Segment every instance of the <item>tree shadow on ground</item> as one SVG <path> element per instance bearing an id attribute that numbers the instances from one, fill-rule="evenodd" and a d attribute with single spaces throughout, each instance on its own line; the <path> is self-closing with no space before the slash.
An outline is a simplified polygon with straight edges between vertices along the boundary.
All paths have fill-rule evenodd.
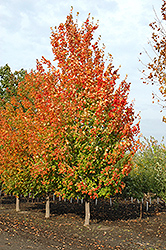
<path id="1" fill-rule="evenodd" d="M 114 200 L 111 207 L 108 200 L 100 198 L 96 205 L 94 200 L 92 200 L 90 205 L 91 215 L 91 220 L 96 222 L 121 220 L 138 219 L 140 216 L 140 205 L 136 201 L 132 203 L 128 200 L 129 201 L 121 200 Z M 84 220 L 85 214 L 84 207 L 84 203 L 78 202 L 74 199 L 72 203 L 69 201 L 60 201 L 56 199 L 50 202 L 50 208 L 51 216 L 67 215 L 72 214 L 78 216 Z M 37 201 L 34 199 L 29 199 L 22 197 L 20 200 L 20 206 L 21 210 L 41 212 L 43 215 L 45 212 L 45 199 L 43 198 Z M 157 203 L 153 202 L 149 207 L 148 211 L 146 211 L 146 207 L 144 203 L 143 208 L 143 218 L 154 216 L 158 212 L 166 212 L 166 207 L 164 202 Z M 13 206 L 14 209 L 15 203 L 15 197 L 5 196 L 2 200 L 2 204 L 8 204 Z"/>

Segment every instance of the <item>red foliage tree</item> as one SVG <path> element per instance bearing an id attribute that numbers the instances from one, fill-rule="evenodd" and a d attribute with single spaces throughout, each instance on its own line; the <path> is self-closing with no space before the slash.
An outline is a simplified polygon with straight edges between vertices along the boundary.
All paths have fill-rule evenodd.
<path id="1" fill-rule="evenodd" d="M 130 89 L 130 84 L 123 80 L 118 86 L 117 81 L 119 79 L 118 70 L 113 70 L 112 57 L 110 54 L 108 61 L 104 61 L 104 48 L 99 48 L 99 39 L 93 43 L 93 33 L 99 26 L 90 21 L 90 14 L 81 28 L 78 27 L 77 20 L 74 24 L 72 10 L 65 23 L 60 25 L 52 31 L 51 38 L 52 49 L 54 54 L 54 59 L 57 63 L 60 70 L 59 86 L 61 86 L 60 98 L 62 107 L 61 114 L 63 121 L 63 139 L 64 143 L 62 151 L 63 153 L 62 161 L 59 161 L 59 174 L 61 174 L 61 180 L 57 189 L 57 194 L 69 198 L 78 196 L 85 199 L 87 210 L 85 224 L 89 224 L 89 199 L 104 196 L 108 197 L 113 194 L 120 192 L 124 185 L 122 178 L 131 171 L 131 159 L 137 148 L 137 144 L 135 137 L 139 132 L 139 122 L 135 123 L 136 117 L 133 108 L 133 104 L 128 104 L 128 96 Z M 43 63 L 49 63 L 44 58 Z"/>

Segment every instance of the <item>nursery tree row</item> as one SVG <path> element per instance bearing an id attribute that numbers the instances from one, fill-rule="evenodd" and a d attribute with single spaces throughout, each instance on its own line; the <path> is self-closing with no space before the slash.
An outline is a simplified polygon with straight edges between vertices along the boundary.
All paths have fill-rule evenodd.
<path id="1" fill-rule="evenodd" d="M 101 197 L 109 197 L 117 193 L 121 193 L 124 186 L 123 178 L 131 172 L 132 159 L 139 146 L 137 136 L 139 132 L 139 116 L 134 113 L 133 103 L 129 103 L 130 84 L 125 79 L 121 81 L 118 69 L 114 69 L 112 55 L 105 56 L 105 47 L 100 47 L 100 38 L 94 41 L 94 32 L 99 27 L 90 20 L 90 14 L 80 28 L 77 19 L 74 23 L 72 8 L 65 23 L 51 29 L 51 42 L 55 65 L 43 57 L 41 61 L 37 61 L 37 68 L 29 73 L 23 71 L 19 71 L 19 78 L 15 77 L 15 85 L 11 85 L 7 79 L 7 84 L 1 87 L 0 128 L 0 173 L 2 186 L 7 193 L 13 192 L 18 197 L 21 193 L 26 197 L 30 191 L 34 196 L 44 194 L 49 202 L 49 194 L 52 193 L 63 198 L 83 198 L 85 202 L 85 225 L 89 224 L 90 213 L 89 200 Z"/>

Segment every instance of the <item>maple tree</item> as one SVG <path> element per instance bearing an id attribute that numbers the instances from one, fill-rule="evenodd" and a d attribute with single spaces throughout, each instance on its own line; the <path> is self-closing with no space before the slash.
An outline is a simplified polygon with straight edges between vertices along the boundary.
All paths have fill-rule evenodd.
<path id="1" fill-rule="evenodd" d="M 161 8 L 161 10 L 162 20 L 160 20 L 156 13 L 156 17 L 155 21 L 150 23 L 149 25 L 152 29 L 153 30 L 151 39 L 152 39 L 149 43 L 151 47 L 154 54 L 149 53 L 145 50 L 146 53 L 150 59 L 150 61 L 145 67 L 142 72 L 143 73 L 143 77 L 144 83 L 147 83 L 158 84 L 161 97 L 157 95 L 153 94 L 153 99 L 157 97 L 157 101 L 161 104 L 163 110 L 165 108 L 166 92 L 166 76 L 165 78 L 166 71 L 165 73 L 166 67 L 166 32 L 165 28 L 166 14 L 166 1 L 162 0 L 163 2 Z M 162 121 L 166 122 L 166 120 L 164 116 Z"/>
<path id="2" fill-rule="evenodd" d="M 56 188 L 58 180 L 57 170 L 58 166 L 57 158 L 58 154 L 58 149 L 61 144 L 60 138 L 58 134 L 60 133 L 62 124 L 59 121 L 60 111 L 58 107 L 57 84 L 57 80 L 56 73 L 59 75 L 58 71 L 52 72 L 45 72 L 42 66 L 38 61 L 36 72 L 32 72 L 26 79 L 26 88 L 28 88 L 29 97 L 27 100 L 26 95 L 23 101 L 23 106 L 27 109 L 26 113 L 22 113 L 21 119 L 21 123 L 26 127 L 27 125 L 27 132 L 30 153 L 33 157 L 33 163 L 30 169 L 31 175 L 35 181 L 37 186 L 33 192 L 34 195 L 43 194 L 47 196 L 46 209 L 46 217 L 49 217 L 49 194 L 54 192 Z M 22 88 L 19 94 L 23 93 Z"/>
<path id="3" fill-rule="evenodd" d="M 26 70 L 22 69 L 19 71 L 15 71 L 13 74 L 10 68 L 7 63 L 6 65 L 0 68 L 0 128 L 0 148 L 1 160 L 0 167 L 2 188 L 5 188 L 6 193 L 14 192 L 18 199 L 21 190 L 27 190 L 27 188 L 24 184 L 26 183 L 25 178 L 30 185 L 31 180 L 27 170 L 26 164 L 24 164 L 25 160 L 25 146 L 20 152 L 21 143 L 21 139 L 18 144 L 18 136 L 14 133 L 19 133 L 15 131 L 19 129 L 19 127 L 15 125 L 18 124 L 19 117 L 20 116 L 16 114 L 15 110 L 21 105 L 23 109 L 21 99 L 17 92 L 18 84 L 23 81 L 26 74 Z M 19 169 L 19 165 L 25 166 L 20 168 Z M 18 132 L 21 133 L 22 129 Z M 22 173 L 25 171 L 25 174 Z"/>
<path id="4" fill-rule="evenodd" d="M 59 161 L 59 173 L 61 177 L 56 193 L 64 198 L 76 197 L 85 198 L 86 212 L 85 225 L 89 224 L 90 211 L 89 204 L 89 199 L 103 196 L 107 197 L 115 193 L 121 192 L 123 186 L 122 177 L 130 172 L 131 159 L 136 150 L 138 145 L 134 137 L 139 133 L 139 122 L 135 123 L 136 115 L 134 114 L 133 105 L 128 103 L 128 97 L 130 89 L 130 84 L 123 80 L 118 86 L 117 81 L 119 79 L 118 70 L 113 70 L 112 59 L 112 55 L 109 54 L 109 59 L 105 63 L 104 54 L 104 47 L 100 49 L 99 44 L 100 39 L 92 43 L 94 31 L 98 28 L 98 24 L 94 24 L 90 20 L 90 14 L 80 29 L 78 23 L 74 23 L 72 13 L 68 15 L 65 24 L 60 24 L 58 28 L 52 29 L 51 39 L 52 49 L 54 55 L 54 59 L 60 69 L 60 79 L 59 84 L 61 87 L 60 97 L 62 106 L 61 113 L 63 124 L 62 137 L 64 142 L 62 150 L 62 161 Z M 44 58 L 42 63 L 48 63 Z"/>
<path id="5" fill-rule="evenodd" d="M 19 118 L 19 112 L 15 110 L 15 106 L 11 99 L 11 103 L 6 103 L 5 109 L 1 106 L 0 119 L 1 124 L 0 129 L 0 141 L 1 149 L 0 147 L 1 160 L 0 173 L 2 184 L 2 188 L 4 188 L 6 193 L 13 193 L 18 199 L 20 194 L 26 195 L 31 191 L 30 186 L 32 186 L 33 181 L 30 174 L 29 167 L 30 158 L 28 154 L 26 133 L 24 133 L 24 129 L 21 124 Z"/>
<path id="6" fill-rule="evenodd" d="M 49 139 L 49 130 L 47 130 L 47 123 L 50 122 L 41 116 L 45 115 L 50 120 L 49 114 L 48 117 L 45 110 L 48 105 L 49 100 L 47 99 L 45 103 L 43 98 L 41 102 L 41 95 L 46 97 L 47 94 L 45 89 L 40 86 L 43 80 L 43 76 L 41 72 L 40 76 L 33 71 L 25 76 L 25 82 L 23 81 L 18 84 L 17 93 L 20 98 L 11 98 L 11 102 L 6 104 L 5 109 L 1 109 L 1 122 L 2 154 L 3 160 L 1 170 L 2 171 L 1 178 L 5 187 L 8 192 L 12 192 L 17 195 L 22 194 L 26 196 L 30 192 L 32 192 L 34 196 L 49 193 L 54 187 L 56 171 L 51 171 L 54 162 L 49 159 L 49 145 L 51 142 Z M 47 205 L 46 217 L 49 217 L 49 208 Z M 19 105 L 19 101 L 21 98 L 21 105 Z M 44 115 L 42 111 L 44 106 Z"/>
<path id="7" fill-rule="evenodd" d="M 0 146 L 2 160 L 1 161 L 1 171 L 4 170 L 3 175 L 1 172 L 1 179 L 3 179 L 2 184 L 3 182 L 2 188 L 4 185 L 4 179 L 6 183 L 10 181 L 10 185 L 6 185 L 6 192 L 14 191 L 15 195 L 19 193 L 23 182 L 23 176 L 18 182 L 16 186 L 15 183 L 17 178 L 14 177 L 13 172 L 17 170 L 12 167 L 11 169 L 10 167 L 12 161 L 14 166 L 14 162 L 11 158 L 16 150 L 11 146 L 17 147 L 17 142 L 15 141 L 15 146 L 14 145 L 14 144 L 10 144 L 10 142 L 14 141 L 14 127 L 10 124 L 12 124 L 12 121 L 15 116 L 15 112 L 14 112 L 17 108 L 18 106 L 22 106 L 21 98 L 20 97 L 17 92 L 18 84 L 23 81 L 25 76 L 27 72 L 26 70 L 22 69 L 21 70 L 12 72 L 11 69 L 8 64 L 4 65 L 6 66 L 0 67 L 0 100 L 1 132 L 1 138 L 0 136 L 1 142 L 1 148 Z M 9 124 L 7 121 L 11 114 L 11 118 Z M 16 99 L 17 101 L 13 102 L 12 99 Z M 16 176 L 20 176 L 19 171 Z M 5 118 L 4 113 L 6 113 L 6 121 Z M 21 156 L 19 160 L 20 162 L 21 160 Z M 11 176 L 11 178 L 7 177 Z M 20 188 L 17 187 L 20 186 Z M 8 135 L 6 134 L 9 133 Z M 6 154 L 5 152 L 6 149 Z"/>

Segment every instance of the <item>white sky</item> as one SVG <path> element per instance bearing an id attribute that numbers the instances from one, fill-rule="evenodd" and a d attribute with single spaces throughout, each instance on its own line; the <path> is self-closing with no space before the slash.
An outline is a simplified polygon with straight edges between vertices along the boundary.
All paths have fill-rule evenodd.
<path id="1" fill-rule="evenodd" d="M 162 122 L 162 117 L 164 113 L 160 113 L 160 106 L 156 103 L 152 105 L 152 91 L 158 92 L 158 88 L 148 85 L 144 85 L 140 79 L 142 76 L 139 70 L 142 66 L 138 59 L 140 53 L 145 48 L 150 51 L 150 47 L 147 44 L 149 38 L 150 40 L 152 30 L 149 26 L 150 22 L 154 21 L 155 15 L 153 9 L 153 5 L 160 18 L 160 9 L 162 4 L 162 0 L 69 0 L 0 0 L 0 66 L 4 66 L 7 62 L 13 71 L 23 68 L 29 70 L 36 67 L 36 59 L 40 59 L 43 56 L 51 60 L 53 59 L 50 42 L 50 27 L 58 26 L 61 22 L 65 22 L 67 14 L 69 14 L 71 6 L 75 7 L 73 8 L 74 18 L 79 11 L 79 24 L 85 21 L 89 13 L 93 16 L 95 21 L 99 20 L 99 27 L 96 33 L 96 37 L 101 34 L 101 46 L 103 42 L 106 46 L 106 53 L 110 53 L 113 55 L 115 68 L 121 65 L 120 71 L 122 80 L 128 74 L 128 81 L 132 83 L 131 88 L 130 100 L 135 100 L 135 112 L 141 111 L 141 133 L 148 138 L 151 135 L 160 141 L 166 130 L 166 124 Z M 144 62 L 148 61 L 146 57 L 141 57 Z"/>

